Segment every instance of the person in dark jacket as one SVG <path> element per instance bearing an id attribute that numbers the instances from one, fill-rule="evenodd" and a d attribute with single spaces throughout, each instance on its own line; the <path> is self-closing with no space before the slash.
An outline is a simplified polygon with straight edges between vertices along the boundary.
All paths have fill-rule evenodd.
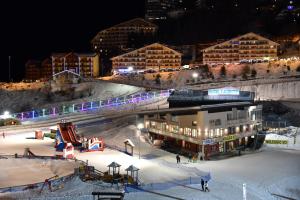
<path id="1" fill-rule="evenodd" d="M 180 163 L 180 156 L 177 154 L 176 158 L 177 162 L 177 164 Z"/>
<path id="2" fill-rule="evenodd" d="M 201 177 L 201 183 L 202 191 L 204 191 L 204 181 Z"/>

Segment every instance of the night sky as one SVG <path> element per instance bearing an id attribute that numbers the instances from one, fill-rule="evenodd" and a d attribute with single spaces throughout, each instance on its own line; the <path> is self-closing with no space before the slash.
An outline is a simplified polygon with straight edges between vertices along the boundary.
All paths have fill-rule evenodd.
<path id="1" fill-rule="evenodd" d="M 82 1 L 66 0 L 29 0 L 23 1 L 11 0 L 9 1 L 1 1 L 0 5 L 1 9 L 0 15 L 1 25 L 1 58 L 0 62 L 1 66 L 0 81 L 4 81 L 8 80 L 8 56 L 11 55 L 11 72 L 13 80 L 20 80 L 23 75 L 25 62 L 29 59 L 42 59 L 48 56 L 53 52 L 73 51 L 84 52 L 90 51 L 90 41 L 97 32 L 101 30 L 126 20 L 144 16 L 144 0 L 86 0 Z"/>

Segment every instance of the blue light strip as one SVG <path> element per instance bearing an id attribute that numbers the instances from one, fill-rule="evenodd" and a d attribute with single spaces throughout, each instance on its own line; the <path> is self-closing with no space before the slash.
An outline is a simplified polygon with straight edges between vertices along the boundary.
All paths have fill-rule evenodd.
<path id="1" fill-rule="evenodd" d="M 19 119 L 23 121 L 30 119 L 35 119 L 49 117 L 55 117 L 61 115 L 79 112 L 84 112 L 92 110 L 99 110 L 103 108 L 110 108 L 118 106 L 121 106 L 129 104 L 137 104 L 141 102 L 162 97 L 168 97 L 170 94 L 172 90 L 160 90 L 162 91 L 155 92 L 151 92 L 141 93 L 134 95 L 126 96 L 119 98 L 111 99 L 96 101 L 85 102 L 78 104 L 67 105 L 67 106 L 64 105 L 60 107 L 54 107 L 47 109 L 38 109 L 26 112 L 24 112 L 12 114 L 14 117 Z M 99 101 L 99 105 L 97 104 Z"/>

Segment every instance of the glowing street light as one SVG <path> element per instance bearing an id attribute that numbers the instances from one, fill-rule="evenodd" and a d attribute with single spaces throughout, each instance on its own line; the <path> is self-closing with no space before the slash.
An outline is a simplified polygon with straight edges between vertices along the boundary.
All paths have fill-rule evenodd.
<path id="1" fill-rule="evenodd" d="M 131 66 L 129 66 L 128 69 L 128 71 L 133 71 L 133 67 Z"/>
<path id="2" fill-rule="evenodd" d="M 1 118 L 6 119 L 11 117 L 10 113 L 8 112 L 10 111 L 4 111 L 3 116 L 2 114 Z"/>
<path id="3" fill-rule="evenodd" d="M 196 79 L 197 77 L 198 79 L 199 74 L 195 72 L 195 73 L 192 74 L 192 77 Z"/>

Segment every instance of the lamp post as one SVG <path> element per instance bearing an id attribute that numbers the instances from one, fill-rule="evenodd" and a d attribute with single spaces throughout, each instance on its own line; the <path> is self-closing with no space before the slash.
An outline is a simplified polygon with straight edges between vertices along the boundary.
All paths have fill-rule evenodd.
<path id="1" fill-rule="evenodd" d="M 138 134 L 139 140 L 138 144 L 139 148 L 139 160 L 140 158 L 140 139 L 141 133 L 141 129 L 145 127 L 144 126 L 143 123 L 139 123 L 137 126 L 137 127 L 139 131 L 139 136 Z"/>
<path id="2" fill-rule="evenodd" d="M 194 81 L 195 83 L 199 75 L 198 73 L 194 72 L 192 75 L 193 79 L 194 77 Z"/>

